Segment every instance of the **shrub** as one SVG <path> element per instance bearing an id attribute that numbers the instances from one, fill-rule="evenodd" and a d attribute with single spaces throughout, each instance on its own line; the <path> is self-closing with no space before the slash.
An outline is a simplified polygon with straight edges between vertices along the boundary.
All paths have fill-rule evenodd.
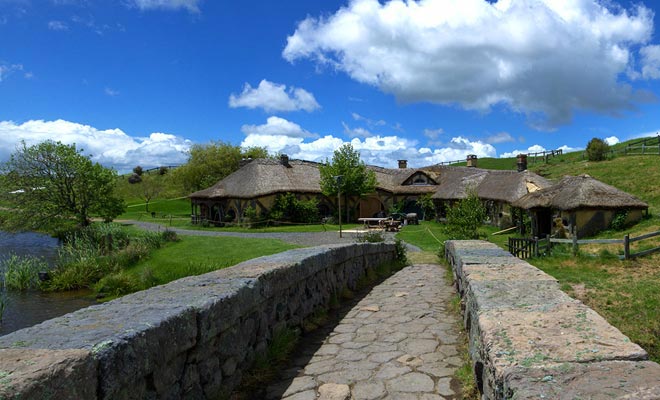
<path id="1" fill-rule="evenodd" d="M 142 180 L 141 176 L 135 173 L 130 176 L 129 175 L 128 182 L 131 184 L 136 184 L 141 182 Z"/>
<path id="2" fill-rule="evenodd" d="M 132 276 L 124 272 L 108 275 L 99 280 L 94 286 L 94 290 L 98 293 L 104 294 L 107 296 L 119 296 L 134 292 L 139 289 L 133 280 Z"/>
<path id="3" fill-rule="evenodd" d="M 400 239 L 396 239 L 395 242 L 395 246 L 396 260 L 400 262 L 401 263 L 406 264 L 408 263 L 407 254 L 407 248 L 405 242 Z"/>
<path id="4" fill-rule="evenodd" d="M 35 289 L 39 287 L 38 273 L 41 271 L 46 271 L 48 268 L 46 261 L 41 258 L 30 256 L 19 256 L 15 254 L 11 254 L 2 264 L 4 271 L 4 287 L 10 290 L 21 290 Z"/>
<path id="5" fill-rule="evenodd" d="M 464 199 L 460 200 L 455 206 L 447 208 L 447 215 L 446 230 L 451 239 L 478 239 L 478 227 L 481 226 L 487 215 L 486 210 L 481 201 L 478 197 L 475 191 L 469 191 L 468 196 Z"/>
<path id="6" fill-rule="evenodd" d="M 600 161 L 605 160 L 610 149 L 608 144 L 603 140 L 599 138 L 592 138 L 587 145 L 586 151 L 587 159 L 590 161 Z"/>
<path id="7" fill-rule="evenodd" d="M 133 168 L 133 170 L 134 174 L 138 176 L 142 176 L 143 172 L 143 168 L 139 165 Z"/>
<path id="8" fill-rule="evenodd" d="M 175 231 L 167 229 L 166 230 L 162 232 L 162 240 L 166 242 L 176 242 L 180 241 L 180 239 Z"/>
<path id="9" fill-rule="evenodd" d="M 159 175 L 164 176 L 162 175 L 168 174 L 166 173 L 170 170 L 167 167 L 163 166 L 161 166 L 158 171 Z"/>
<path id="10" fill-rule="evenodd" d="M 308 223 L 318 222 L 320 219 L 318 209 L 318 200 L 314 198 L 306 201 L 298 200 L 293 193 L 287 193 L 282 195 L 278 195 L 276 198 L 269 214 L 269 218 L 278 221 L 286 221 Z"/>
<path id="11" fill-rule="evenodd" d="M 618 231 L 623 230 L 626 226 L 626 222 L 628 215 L 628 210 L 617 210 L 610 224 L 610 228 Z"/>
<path id="12" fill-rule="evenodd" d="M 357 238 L 358 243 L 359 242 L 366 243 L 373 243 L 382 242 L 385 240 L 384 235 L 382 231 L 369 231 L 362 235 L 363 236 Z"/>

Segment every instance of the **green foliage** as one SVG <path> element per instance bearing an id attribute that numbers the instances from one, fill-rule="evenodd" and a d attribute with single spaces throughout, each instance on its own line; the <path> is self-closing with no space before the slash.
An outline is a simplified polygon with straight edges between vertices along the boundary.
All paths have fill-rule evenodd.
<path id="1" fill-rule="evenodd" d="M 144 201 L 145 208 L 145 212 L 149 213 L 149 205 L 152 200 L 158 198 L 158 197 L 164 189 L 164 184 L 163 179 L 160 179 L 160 176 L 144 176 L 140 182 L 133 185 L 135 197 L 139 198 Z"/>
<path id="2" fill-rule="evenodd" d="M 139 176 L 142 176 L 143 172 L 143 168 L 139 165 L 133 168 L 133 173 Z"/>
<path id="3" fill-rule="evenodd" d="M 238 169 L 242 158 L 246 157 L 259 158 L 268 156 L 267 151 L 263 148 L 256 147 L 247 149 L 242 152 L 241 147 L 222 142 L 213 142 L 204 145 L 198 144 L 192 146 L 189 152 L 189 158 L 187 164 L 181 166 L 174 170 L 172 174 L 187 193 L 207 188 L 213 185 Z"/>
<path id="4" fill-rule="evenodd" d="M 365 233 L 361 236 L 357 238 L 358 243 L 359 242 L 366 243 L 372 243 L 383 242 L 385 239 L 384 234 L 383 232 L 379 230 L 374 230 L 376 231 L 369 231 Z"/>
<path id="5" fill-rule="evenodd" d="M 345 144 L 335 151 L 331 163 L 326 159 L 326 163 L 319 166 L 321 191 L 328 196 L 337 196 L 339 190 L 347 198 L 350 196 L 361 196 L 373 192 L 376 186 L 376 179 L 374 171 L 367 169 L 366 165 L 360 159 L 360 155 L 358 151 L 354 150 L 351 144 Z M 341 185 L 337 184 L 336 176 L 341 176 Z M 348 217 L 349 211 L 347 206 L 346 211 Z"/>
<path id="6" fill-rule="evenodd" d="M 435 216 L 435 205 L 432 198 L 432 194 L 429 193 L 424 195 L 420 196 L 416 202 L 417 205 L 422 208 L 424 214 L 423 218 L 426 220 L 432 220 Z"/>
<path id="7" fill-rule="evenodd" d="M 41 258 L 30 256 L 20 256 L 12 254 L 0 264 L 0 270 L 4 270 L 3 286 L 9 290 L 17 290 L 21 291 L 31 289 L 35 289 L 39 287 L 38 273 L 41 271 L 48 271 L 48 266 L 46 261 Z"/>
<path id="8" fill-rule="evenodd" d="M 619 231 L 623 230 L 626 226 L 626 222 L 628 215 L 628 210 L 617 210 L 610 224 L 611 229 L 613 229 Z"/>
<path id="9" fill-rule="evenodd" d="M 601 161 L 606 159 L 608 154 L 610 150 L 609 145 L 603 140 L 599 138 L 592 138 L 587 145 L 586 152 L 587 160 L 592 161 Z"/>
<path id="10" fill-rule="evenodd" d="M 138 289 L 132 276 L 124 272 L 117 273 L 108 275 L 99 280 L 94 286 L 95 292 L 108 296 L 112 296 L 114 297 L 123 295 L 134 292 Z"/>
<path id="11" fill-rule="evenodd" d="M 400 263 L 407 264 L 408 262 L 407 252 L 407 248 L 405 242 L 400 239 L 397 238 L 395 241 L 396 260 L 400 262 Z"/>
<path id="12" fill-rule="evenodd" d="M 487 215 L 486 210 L 475 191 L 470 191 L 465 199 L 460 200 L 456 205 L 447 208 L 447 218 L 446 227 L 448 236 L 452 239 L 478 239 L 478 229 L 483 223 Z"/>
<path id="13" fill-rule="evenodd" d="M 0 189 L 12 210 L 5 225 L 8 229 L 48 229 L 74 219 L 80 226 L 88 226 L 91 216 L 100 216 L 111 220 L 121 213 L 123 201 L 114 195 L 116 172 L 92 161 L 73 145 L 66 145 L 59 142 L 46 141 L 29 147 L 24 143 L 11 155 L 10 160 L 3 165 L 2 170 L 8 177 Z M 21 189 L 22 192 L 11 194 L 7 193 Z"/>
<path id="14" fill-rule="evenodd" d="M 293 193 L 286 193 L 277 196 L 269 213 L 269 218 L 278 221 L 287 221 L 303 223 L 314 223 L 319 221 L 320 219 L 318 211 L 318 200 L 314 198 L 305 201 L 297 199 Z"/>

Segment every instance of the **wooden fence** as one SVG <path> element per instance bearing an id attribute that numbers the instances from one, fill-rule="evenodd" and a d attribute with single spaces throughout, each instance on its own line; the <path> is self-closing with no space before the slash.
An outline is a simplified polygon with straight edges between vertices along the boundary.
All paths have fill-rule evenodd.
<path id="1" fill-rule="evenodd" d="M 536 237 L 532 238 L 509 238 L 508 246 L 509 252 L 515 256 L 523 259 L 541 256 L 550 250 L 553 243 L 562 244 L 572 244 L 574 254 L 578 252 L 579 245 L 592 244 L 619 244 L 623 245 L 624 254 L 618 258 L 627 260 L 655 253 L 660 251 L 660 246 L 633 253 L 630 249 L 630 244 L 636 242 L 655 237 L 660 235 L 660 231 L 650 233 L 636 237 L 630 237 L 630 235 L 625 235 L 623 239 L 583 239 L 579 240 L 575 237 L 572 239 L 564 239 L 550 238 L 540 239 Z"/>

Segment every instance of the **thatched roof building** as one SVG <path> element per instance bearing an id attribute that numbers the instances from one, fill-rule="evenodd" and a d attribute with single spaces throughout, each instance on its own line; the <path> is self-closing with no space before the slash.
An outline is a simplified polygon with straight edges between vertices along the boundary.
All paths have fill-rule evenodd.
<path id="1" fill-rule="evenodd" d="M 513 202 L 514 206 L 525 209 L 542 208 L 550 208 L 558 210 L 567 211 L 587 208 L 610 209 L 648 209 L 648 204 L 629 194 L 595 179 L 586 174 L 578 176 L 566 176 L 554 185 L 525 195 Z"/>
<path id="2" fill-rule="evenodd" d="M 188 196 L 193 199 L 230 198 L 248 199 L 265 196 L 272 194 L 289 192 L 294 193 L 321 193 L 320 182 L 319 164 L 314 162 L 299 160 L 286 161 L 271 159 L 255 159 L 209 188 L 192 193 Z"/>
<path id="3" fill-rule="evenodd" d="M 634 196 L 629 194 L 586 175 L 566 176 L 554 185 L 523 196 L 512 203 L 514 207 L 528 210 L 532 218 L 532 230 L 533 235 L 540 237 L 550 234 L 554 236 L 563 237 L 575 235 L 579 238 L 592 235 L 602 230 L 608 229 L 614 218 L 623 218 L 626 223 L 632 223 L 642 218 L 642 211 L 648 209 L 648 205 Z"/>
<path id="4" fill-rule="evenodd" d="M 459 200 L 467 197 L 469 190 L 475 190 L 478 197 L 482 199 L 506 202 L 510 203 L 529 193 L 551 186 L 550 182 L 537 174 L 527 171 L 520 172 L 505 170 L 490 170 L 462 167 L 452 167 L 443 174 L 436 192 L 432 197 L 441 200 Z"/>

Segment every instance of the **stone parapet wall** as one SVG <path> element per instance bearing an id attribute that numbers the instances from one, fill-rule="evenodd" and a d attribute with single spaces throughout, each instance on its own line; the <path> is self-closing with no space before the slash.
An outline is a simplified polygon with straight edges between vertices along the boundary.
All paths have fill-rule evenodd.
<path id="1" fill-rule="evenodd" d="M 457 289 L 462 298 L 465 324 L 468 333 L 469 347 L 477 383 L 484 399 L 660 399 L 660 365 L 649 361 L 646 352 L 588 307 L 562 292 L 556 280 L 528 263 L 515 257 L 491 243 L 483 241 L 447 241 L 445 247 L 445 255 L 453 270 Z"/>
<path id="2" fill-rule="evenodd" d="M 184 399 L 217 398 L 233 389 L 258 355 L 264 355 L 275 332 L 286 327 L 297 327 L 313 312 L 327 303 L 344 288 L 354 289 L 367 270 L 395 258 L 394 244 L 376 243 L 326 246 L 298 249 L 251 260 L 232 267 L 198 276 L 186 278 L 85 309 L 0 337 L 0 399 Z"/>

